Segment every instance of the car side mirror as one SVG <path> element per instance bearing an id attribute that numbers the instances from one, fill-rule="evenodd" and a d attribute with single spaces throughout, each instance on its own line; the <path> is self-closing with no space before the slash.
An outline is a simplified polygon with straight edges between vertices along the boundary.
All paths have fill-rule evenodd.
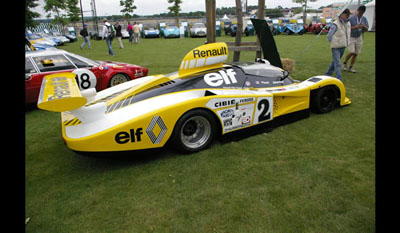
<path id="1" fill-rule="evenodd" d="M 286 79 L 289 75 L 289 72 L 286 70 L 283 71 L 283 76 L 281 80 L 282 80 Z"/>

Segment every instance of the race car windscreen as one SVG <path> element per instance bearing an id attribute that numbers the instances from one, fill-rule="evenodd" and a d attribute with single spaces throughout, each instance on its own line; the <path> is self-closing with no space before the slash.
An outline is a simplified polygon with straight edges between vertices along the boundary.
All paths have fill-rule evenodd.
<path id="1" fill-rule="evenodd" d="M 247 62 L 243 63 L 235 63 L 231 64 L 241 68 L 246 75 L 250 79 L 249 81 L 253 80 L 257 87 L 267 87 L 283 85 L 288 85 L 294 83 L 294 82 L 290 77 L 286 76 L 284 72 L 280 68 L 267 64 L 256 62 Z"/>

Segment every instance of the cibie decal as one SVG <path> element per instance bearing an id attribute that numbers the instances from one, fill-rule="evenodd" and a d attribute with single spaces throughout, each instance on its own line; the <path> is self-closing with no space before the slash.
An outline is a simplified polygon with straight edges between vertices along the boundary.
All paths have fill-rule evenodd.
<path id="1" fill-rule="evenodd" d="M 167 132 L 167 128 L 165 124 L 160 116 L 154 116 L 148 126 L 146 130 L 146 132 L 153 144 L 159 144 L 163 138 L 166 132 Z M 160 133 L 159 131 L 157 136 L 156 137 L 157 131 L 155 130 L 156 126 L 158 126 L 160 130 Z"/>
<path id="2" fill-rule="evenodd" d="M 236 74 L 236 72 L 232 69 L 227 69 L 226 71 L 222 70 L 217 73 L 209 73 L 204 76 L 204 80 L 206 84 L 213 87 L 217 87 L 220 86 L 225 83 L 227 85 L 237 83 Z"/>
<path id="3" fill-rule="evenodd" d="M 210 108 L 211 109 L 216 109 L 225 107 L 234 106 L 238 104 L 241 104 L 253 102 L 255 101 L 255 98 L 253 97 L 244 97 L 242 98 L 221 98 L 211 99 L 211 100 L 207 102 L 206 106 Z"/>

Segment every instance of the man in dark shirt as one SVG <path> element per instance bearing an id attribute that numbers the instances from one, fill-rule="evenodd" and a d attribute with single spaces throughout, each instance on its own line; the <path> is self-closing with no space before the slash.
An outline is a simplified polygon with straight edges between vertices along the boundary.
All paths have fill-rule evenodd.
<path id="1" fill-rule="evenodd" d="M 119 48 L 121 48 L 119 49 L 124 48 L 122 41 L 121 25 L 120 25 L 118 21 L 117 21 L 114 26 L 116 31 L 116 36 L 119 42 Z"/>
<path id="2" fill-rule="evenodd" d="M 89 35 L 87 29 L 88 24 L 87 26 L 86 22 L 83 26 L 83 28 L 80 32 L 80 35 L 84 38 L 84 42 L 80 45 L 80 49 L 81 49 L 85 46 L 86 42 L 88 44 L 88 48 L 91 49 L 90 41 L 89 39 Z"/>

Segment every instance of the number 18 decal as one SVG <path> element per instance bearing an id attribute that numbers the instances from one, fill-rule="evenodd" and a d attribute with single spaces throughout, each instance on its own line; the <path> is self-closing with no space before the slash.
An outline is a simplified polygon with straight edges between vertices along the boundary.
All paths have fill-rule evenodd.
<path id="1" fill-rule="evenodd" d="M 255 115 L 253 123 L 254 124 L 270 120 L 272 120 L 273 114 L 273 97 L 260 97 L 257 99 Z"/>
<path id="2" fill-rule="evenodd" d="M 93 72 L 87 69 L 82 68 L 76 69 L 72 72 L 76 74 L 76 78 L 75 79 L 81 91 L 91 88 L 95 88 L 96 86 L 97 81 L 96 77 Z"/>

